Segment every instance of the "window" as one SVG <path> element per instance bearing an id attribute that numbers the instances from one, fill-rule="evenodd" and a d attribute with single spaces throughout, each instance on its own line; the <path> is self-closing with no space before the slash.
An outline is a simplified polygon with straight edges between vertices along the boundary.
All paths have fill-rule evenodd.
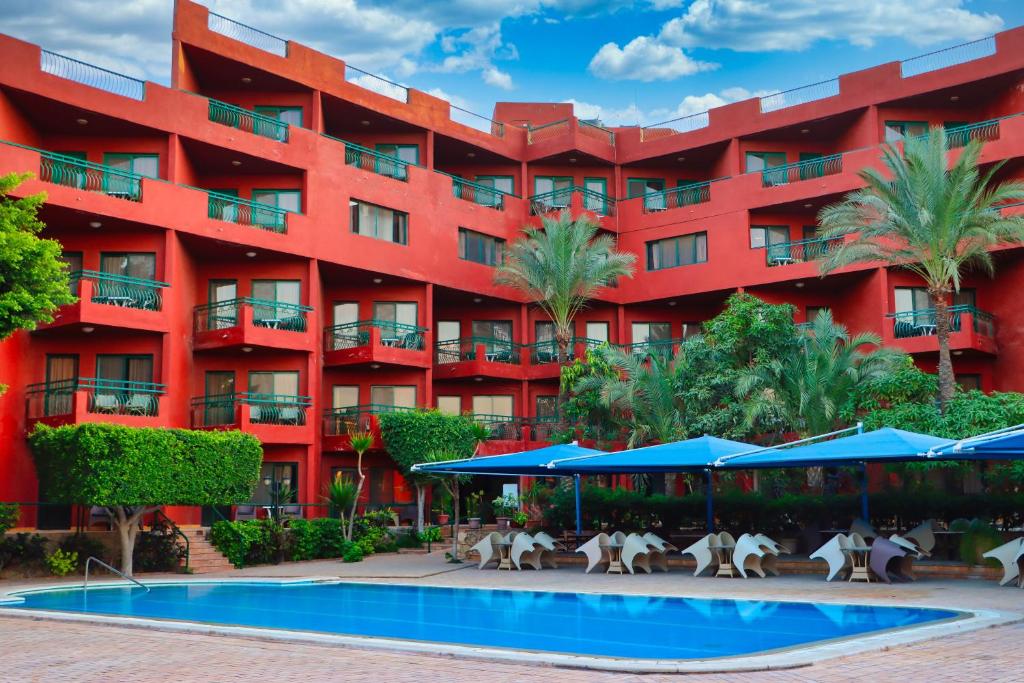
<path id="1" fill-rule="evenodd" d="M 585 323 L 586 339 L 596 342 L 592 344 L 588 342 L 588 346 L 593 347 L 599 346 L 601 343 L 605 343 L 609 341 L 609 323 L 604 321 L 594 321 Z"/>
<path id="2" fill-rule="evenodd" d="M 817 319 L 818 315 L 824 311 L 829 310 L 829 307 L 825 306 L 807 306 L 805 310 L 806 323 L 813 323 Z"/>
<path id="3" fill-rule="evenodd" d="M 788 226 L 751 226 L 750 231 L 750 245 L 752 249 L 763 248 L 770 245 L 788 242 L 790 235 Z"/>
<path id="4" fill-rule="evenodd" d="M 295 213 L 301 212 L 301 190 L 293 190 L 254 189 L 252 192 L 252 201 L 262 204 L 276 207 L 283 210 Z"/>
<path id="5" fill-rule="evenodd" d="M 931 302 L 926 288 L 920 287 L 911 288 L 909 287 L 897 287 L 894 292 L 895 304 L 895 309 L 897 313 L 910 312 L 920 310 L 931 309 Z"/>
<path id="6" fill-rule="evenodd" d="M 235 423 L 235 373 L 231 371 L 206 371 L 204 381 L 204 400 L 202 408 L 202 426 L 207 426 L 229 425 Z"/>
<path id="7" fill-rule="evenodd" d="M 289 125 L 301 127 L 303 124 L 303 110 L 301 106 L 260 106 L 255 106 L 254 111 L 259 114 L 272 118 Z"/>
<path id="8" fill-rule="evenodd" d="M 151 280 L 155 279 L 155 253 L 105 253 L 101 255 L 100 268 L 101 272 L 105 273 Z"/>
<path id="9" fill-rule="evenodd" d="M 494 189 L 495 193 L 489 193 L 479 192 L 475 198 L 477 203 L 487 206 L 497 206 L 501 204 L 502 198 L 499 193 L 514 194 L 514 181 L 513 176 L 477 176 L 475 182 L 479 185 Z"/>
<path id="10" fill-rule="evenodd" d="M 340 325 L 351 324 L 358 322 L 359 316 L 359 305 L 355 302 L 335 302 L 333 305 L 333 325 Z"/>
<path id="11" fill-rule="evenodd" d="M 702 333 L 703 329 L 703 323 L 699 322 L 682 322 L 682 339 L 688 339 Z"/>
<path id="12" fill-rule="evenodd" d="M 368 487 L 369 505 L 389 505 L 393 503 L 394 499 L 394 470 L 390 468 L 376 467 L 369 468 Z"/>
<path id="13" fill-rule="evenodd" d="M 371 386 L 371 404 L 407 408 L 416 408 L 416 386 Z"/>
<path id="14" fill-rule="evenodd" d="M 683 236 L 647 242 L 647 270 L 657 270 L 707 262 L 707 232 L 702 232 Z"/>
<path id="15" fill-rule="evenodd" d="M 536 397 L 535 408 L 536 406 L 535 416 L 540 420 L 552 420 L 558 417 L 558 409 L 557 396 L 551 395 L 541 395 Z"/>
<path id="16" fill-rule="evenodd" d="M 404 325 L 417 326 L 418 305 L 414 302 L 374 302 L 374 319 L 378 321 L 392 322 Z"/>
<path id="17" fill-rule="evenodd" d="M 539 343 L 544 342 L 553 342 L 555 339 L 555 326 L 553 322 L 549 321 L 535 321 L 535 341 Z"/>
<path id="18" fill-rule="evenodd" d="M 332 408 L 336 409 L 357 407 L 359 403 L 359 386 L 355 385 L 334 385 L 332 388 Z"/>
<path id="19" fill-rule="evenodd" d="M 70 414 L 73 408 L 73 397 L 77 382 L 78 372 L 78 356 L 71 354 L 47 354 L 46 359 L 46 385 L 43 397 L 42 415 L 46 416 Z"/>
<path id="20" fill-rule="evenodd" d="M 459 321 L 437 321 L 437 342 L 458 340 L 461 334 Z"/>
<path id="21" fill-rule="evenodd" d="M 350 211 L 351 231 L 357 234 L 403 245 L 407 244 L 407 225 L 408 217 L 406 213 L 355 200 L 350 200 Z"/>
<path id="22" fill-rule="evenodd" d="M 980 374 L 955 374 L 955 382 L 964 390 L 967 391 L 975 390 L 980 391 L 982 390 Z"/>
<path id="23" fill-rule="evenodd" d="M 96 358 L 96 375 L 98 379 L 114 382 L 136 382 L 151 383 L 153 379 L 153 355 L 98 354 Z"/>
<path id="24" fill-rule="evenodd" d="M 295 397 L 299 395 L 299 373 L 295 371 L 250 371 L 248 378 L 248 389 L 249 393 L 258 397 L 282 396 Z"/>
<path id="25" fill-rule="evenodd" d="M 787 183 L 787 174 L 785 169 L 774 171 L 770 170 L 785 166 L 787 162 L 785 153 L 779 152 L 746 152 L 746 173 L 762 172 L 763 186 L 771 186 Z"/>
<path id="26" fill-rule="evenodd" d="M 457 395 L 453 396 L 437 396 L 437 408 L 441 413 L 453 415 L 460 415 L 462 411 L 462 397 Z"/>
<path id="27" fill-rule="evenodd" d="M 584 195 L 584 208 L 597 214 L 602 216 L 607 215 L 607 180 L 603 178 L 584 178 L 583 183 L 583 187 L 587 191 Z"/>
<path id="28" fill-rule="evenodd" d="M 159 178 L 159 155 L 155 154 L 111 153 L 106 153 L 104 157 L 104 164 L 110 167 L 129 172 L 138 175 L 151 178 Z"/>
<path id="29" fill-rule="evenodd" d="M 640 197 L 644 197 L 644 211 L 655 211 L 667 209 L 664 192 L 665 188 L 665 180 L 652 178 L 630 178 L 627 182 L 627 195 L 629 198 Z"/>
<path id="30" fill-rule="evenodd" d="M 536 176 L 534 180 L 534 195 L 546 194 L 554 192 L 555 196 L 550 198 L 546 204 L 554 208 L 563 208 L 568 207 L 569 203 L 570 193 L 567 191 L 572 187 L 573 181 L 572 177 L 547 176 Z"/>
<path id="31" fill-rule="evenodd" d="M 375 158 L 375 173 L 403 180 L 407 178 L 408 169 L 405 164 L 418 165 L 419 161 L 418 144 L 404 144 L 382 143 L 375 146 L 377 152 L 390 157 L 397 158 L 406 163 L 400 164 L 385 159 Z"/>
<path id="32" fill-rule="evenodd" d="M 67 272 L 72 273 L 83 270 L 83 256 L 81 252 L 62 252 L 60 259 L 68 265 Z"/>
<path id="33" fill-rule="evenodd" d="M 262 505 L 271 505 L 276 501 L 272 488 L 268 488 L 264 482 L 268 479 L 273 482 L 272 486 L 277 487 L 278 494 L 276 502 L 280 504 L 294 503 L 297 499 L 298 479 L 298 463 L 292 462 L 264 462 L 261 466 L 260 477 L 253 498 L 253 502 Z"/>
<path id="34" fill-rule="evenodd" d="M 632 344 L 671 340 L 671 324 L 667 322 L 634 322 L 632 325 Z"/>
<path id="35" fill-rule="evenodd" d="M 300 281 L 290 280 L 252 280 L 252 298 L 260 302 L 271 302 L 253 304 L 253 321 L 255 325 L 280 329 L 292 329 L 305 323 L 296 319 L 296 310 L 286 307 L 280 307 L 272 304 L 277 303 L 295 305 L 300 305 L 301 287 Z"/>
<path id="36" fill-rule="evenodd" d="M 478 320 L 472 322 L 472 336 L 480 338 L 487 338 L 507 341 L 511 341 L 512 333 L 512 321 L 506 321 Z"/>
<path id="37" fill-rule="evenodd" d="M 513 395 L 479 395 L 473 397 L 472 402 L 474 415 L 490 415 L 506 417 L 511 417 L 514 415 L 513 408 Z"/>
<path id="38" fill-rule="evenodd" d="M 911 137 L 926 134 L 928 131 L 929 124 L 925 121 L 886 121 L 884 138 L 886 142 L 893 142 L 901 140 L 907 137 Z"/>
<path id="39" fill-rule="evenodd" d="M 505 240 L 464 228 L 459 228 L 458 238 L 459 258 L 489 266 L 495 266 L 504 264 Z"/>

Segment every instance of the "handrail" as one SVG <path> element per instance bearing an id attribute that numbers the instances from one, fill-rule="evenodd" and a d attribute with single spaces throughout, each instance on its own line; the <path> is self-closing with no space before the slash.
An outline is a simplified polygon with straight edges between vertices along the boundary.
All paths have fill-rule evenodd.
<path id="1" fill-rule="evenodd" d="M 843 153 L 836 153 L 762 169 L 756 172 L 761 173 L 762 187 L 770 187 L 837 174 L 842 172 L 842 161 Z"/>
<path id="2" fill-rule="evenodd" d="M 766 95 L 759 98 L 760 112 L 763 114 L 798 105 L 830 97 L 838 96 L 840 92 L 839 78 L 830 79 Z"/>
<path id="3" fill-rule="evenodd" d="M 208 97 L 208 119 L 214 122 L 282 142 L 289 142 L 289 124 L 272 117 L 235 105 Z"/>
<path id="4" fill-rule="evenodd" d="M 599 139 L 604 139 L 611 145 L 615 145 L 615 134 L 612 130 L 586 120 L 579 120 L 580 131 Z M 592 135 L 590 131 L 594 131 Z"/>
<path id="5" fill-rule="evenodd" d="M 288 41 L 274 35 L 247 25 L 211 11 L 208 16 L 207 29 L 229 37 L 249 45 L 283 57 L 288 56 Z"/>
<path id="6" fill-rule="evenodd" d="M 994 35 L 960 44 L 900 61 L 901 78 L 905 78 L 990 56 L 996 53 L 997 49 Z"/>
<path id="7" fill-rule="evenodd" d="M 709 126 L 710 121 L 709 112 L 705 111 L 641 127 L 640 132 L 640 138 L 642 142 L 701 129 Z M 677 124 L 672 127 L 668 124 Z"/>
<path id="8" fill-rule="evenodd" d="M 83 591 L 88 589 L 90 564 L 94 562 L 114 573 L 146 590 L 147 594 L 150 592 L 150 588 L 142 583 L 99 559 L 94 556 L 89 556 L 86 561 L 85 566 L 85 575 L 83 585 Z"/>
<path id="9" fill-rule="evenodd" d="M 1001 121 L 1017 115 L 1010 115 L 986 120 L 974 123 L 948 127 L 944 129 L 944 133 L 948 150 L 965 146 L 972 140 L 989 141 L 999 139 Z M 907 139 L 922 140 L 928 138 L 930 132 L 913 136 Z"/>
<path id="10" fill-rule="evenodd" d="M 133 393 L 161 395 L 166 393 L 166 385 L 160 383 L 120 380 L 111 380 L 88 377 L 80 377 L 62 380 L 58 380 L 28 384 L 26 388 L 26 393 L 35 393 L 56 390 L 62 391 L 73 390 L 128 391 Z"/>
<path id="11" fill-rule="evenodd" d="M 401 102 L 408 103 L 409 88 L 372 73 L 368 72 L 346 63 L 344 78 L 346 82 L 352 82 L 359 87 L 381 95 Z M 353 77 L 349 77 L 351 72 L 358 74 Z"/>
<path id="12" fill-rule="evenodd" d="M 154 517 L 158 517 L 163 520 L 176 536 L 181 537 L 185 542 L 185 563 L 184 567 L 187 574 L 189 572 L 190 560 L 190 542 L 187 536 L 161 509 L 154 510 Z"/>
<path id="13" fill-rule="evenodd" d="M 260 306 L 280 308 L 300 312 L 311 312 L 314 308 L 309 306 L 284 302 L 248 297 L 238 297 L 233 299 L 199 305 L 195 307 L 195 310 L 211 310 L 222 307 L 231 307 L 241 305 Z"/>
<path id="14" fill-rule="evenodd" d="M 504 136 L 504 123 L 493 120 L 489 118 L 455 105 L 449 102 L 450 110 L 449 118 L 453 121 L 480 131 L 489 133 L 499 138 Z M 488 130 L 483 129 L 478 125 L 488 125 Z M 458 116 L 454 112 L 462 112 Z"/>
<path id="15" fill-rule="evenodd" d="M 40 53 L 40 68 L 42 72 L 139 101 L 145 100 L 146 83 L 142 80 L 136 79 L 114 71 L 43 49 Z"/>
<path id="16" fill-rule="evenodd" d="M 435 169 L 435 172 L 449 177 L 456 183 L 474 188 L 479 191 L 485 192 L 517 198 L 520 196 L 518 195 L 471 181 L 456 175 Z"/>
<path id="17" fill-rule="evenodd" d="M 429 330 L 428 328 L 420 326 L 401 323 L 379 319 L 368 319 L 349 323 L 345 323 L 332 326 L 327 326 L 325 329 L 332 331 L 340 331 L 365 327 L 375 327 L 393 329 L 408 332 L 418 332 L 423 333 Z"/>
<path id="18" fill-rule="evenodd" d="M 711 188 L 714 183 L 730 179 L 728 176 L 683 185 L 679 185 L 654 192 L 648 192 L 628 199 L 643 198 L 642 213 L 650 213 L 703 203 L 710 201 Z"/>
<path id="19" fill-rule="evenodd" d="M 542 134 L 539 139 L 535 134 L 540 131 L 555 132 L 557 128 L 568 128 L 571 119 L 566 118 L 538 126 L 533 126 L 527 125 L 527 144 L 533 144 L 546 136 Z"/>
<path id="20" fill-rule="evenodd" d="M 92 270 L 83 269 L 81 270 L 73 271 L 69 273 L 69 279 L 73 281 L 80 279 L 89 279 L 102 280 L 132 285 L 156 288 L 166 288 L 170 286 L 169 283 L 154 280 Z"/>

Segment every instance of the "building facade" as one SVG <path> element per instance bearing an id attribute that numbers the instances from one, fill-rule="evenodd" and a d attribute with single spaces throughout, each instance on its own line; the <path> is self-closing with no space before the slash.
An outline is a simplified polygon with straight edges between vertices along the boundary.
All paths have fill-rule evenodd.
<path id="1" fill-rule="evenodd" d="M 796 306 L 799 323 L 826 307 L 852 331 L 873 331 L 933 370 L 938 349 L 921 284 L 907 272 L 865 264 L 822 278 L 816 260 L 830 247 L 813 232 L 818 210 L 859 186 L 858 170 L 880 166 L 880 146 L 943 124 L 954 147 L 981 138 L 983 164 L 1006 161 L 999 178 L 1024 177 L 1024 29 L 1015 29 L 959 47 L 846 75 L 813 86 L 735 103 L 654 127 L 608 129 L 573 117 L 571 104 L 498 103 L 491 120 L 346 65 L 341 61 L 214 14 L 199 4 L 178 0 L 175 11 L 171 87 L 133 80 L 0 35 L 0 173 L 32 171 L 18 193 L 46 192 L 46 235 L 63 243 L 79 302 L 61 309 L 53 322 L 0 344 L 1 379 L 10 385 L 0 404 L 0 501 L 39 500 L 25 435 L 36 425 L 100 421 L 142 426 L 244 429 L 265 443 L 264 475 L 295 490 L 300 502 L 316 502 L 330 477 L 355 465 L 346 437 L 351 427 L 373 427 L 380 412 L 425 406 L 472 414 L 492 427 L 491 453 L 515 451 L 546 440 L 554 427 L 559 372 L 549 322 L 513 292 L 493 286 L 494 267 L 522 228 L 550 210 L 590 214 L 638 259 L 636 276 L 606 290 L 576 321 L 573 354 L 606 340 L 642 353 L 668 353 L 739 290 Z M 999 248 L 996 279 L 972 274 L 954 303 L 953 360 L 960 382 L 988 390 L 1024 390 L 1024 312 L 1014 298 L 1024 283 L 1021 249 Z M 416 495 L 380 448 L 370 453 L 367 503 L 411 507 Z M 26 511 L 26 525 L 67 526 L 68 510 Z M 200 523 L 200 510 L 174 510 L 179 522 Z"/>

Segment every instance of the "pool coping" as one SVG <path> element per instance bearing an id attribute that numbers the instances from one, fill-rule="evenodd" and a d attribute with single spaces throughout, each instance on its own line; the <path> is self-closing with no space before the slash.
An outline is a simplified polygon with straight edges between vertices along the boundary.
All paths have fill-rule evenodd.
<path id="1" fill-rule="evenodd" d="M 828 659 L 876 651 L 981 629 L 1024 621 L 1024 613 L 928 604 L 911 604 L 874 601 L 842 601 L 826 600 L 821 604 L 832 604 L 955 611 L 957 616 L 930 623 L 900 627 L 752 654 L 703 659 L 638 659 L 562 653 L 390 638 L 146 618 L 28 609 L 0 610 L 0 615 L 27 619 L 85 623 L 204 635 L 222 635 L 274 641 L 460 657 L 486 661 L 632 673 L 733 673 L 800 668 Z M 377 583 L 366 580 L 349 580 L 335 576 L 312 576 L 297 578 L 224 577 L 215 579 L 167 578 L 141 582 L 146 586 L 233 584 L 293 585 L 315 583 Z M 569 592 L 587 595 L 626 595 L 639 597 L 713 599 L 700 596 L 671 595 L 579 590 L 575 591 L 457 586 L 429 583 L 405 583 L 389 581 L 385 585 L 442 587 L 469 590 L 521 590 L 525 592 Z M 0 594 L 0 607 L 22 601 L 21 595 L 81 588 L 79 584 L 66 582 L 22 587 L 12 586 Z M 90 588 L 107 588 L 131 586 L 130 581 L 90 581 Z M 815 604 L 811 601 L 763 599 L 770 602 Z M 759 601 L 747 597 L 735 599 L 745 601 Z"/>

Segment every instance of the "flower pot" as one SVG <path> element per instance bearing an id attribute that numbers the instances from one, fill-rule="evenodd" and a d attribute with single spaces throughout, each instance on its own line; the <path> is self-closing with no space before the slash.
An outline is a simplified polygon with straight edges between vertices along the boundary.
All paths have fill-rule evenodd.
<path id="1" fill-rule="evenodd" d="M 510 523 L 511 519 L 508 517 L 496 517 L 497 531 L 508 531 L 510 527 Z"/>
<path id="2" fill-rule="evenodd" d="M 479 529 L 481 526 L 481 519 L 477 517 L 472 517 L 468 519 L 468 525 L 470 529 Z"/>
<path id="3" fill-rule="evenodd" d="M 445 526 L 449 524 L 450 516 L 449 514 L 437 514 L 437 523 L 441 526 Z"/>

